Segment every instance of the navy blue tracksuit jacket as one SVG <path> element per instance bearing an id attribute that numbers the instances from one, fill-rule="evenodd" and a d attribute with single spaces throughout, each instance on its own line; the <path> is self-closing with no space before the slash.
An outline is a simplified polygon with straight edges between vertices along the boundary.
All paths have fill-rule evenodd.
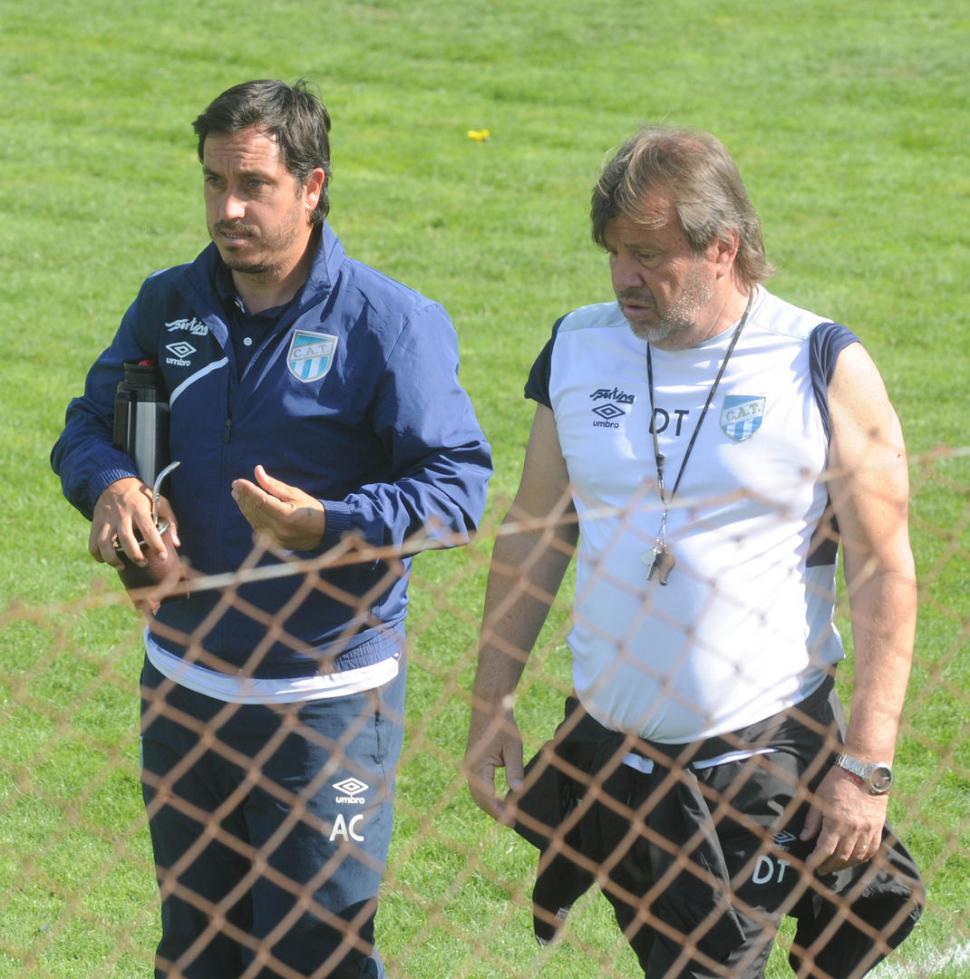
<path id="1" fill-rule="evenodd" d="M 253 532 L 229 494 L 234 478 L 252 478 L 255 465 L 322 500 L 328 517 L 321 552 L 335 546 L 348 531 L 375 546 L 396 545 L 430 525 L 452 539 L 472 533 L 483 514 L 491 453 L 457 377 L 457 341 L 443 307 L 347 256 L 334 232 L 325 224 L 309 279 L 239 372 L 229 333 L 228 314 L 216 284 L 225 271 L 215 246 L 207 247 L 194 262 L 157 273 L 146 280 L 113 340 L 88 373 L 84 394 L 69 404 L 65 428 L 51 455 L 67 498 L 89 518 L 100 493 L 117 478 L 136 475 L 131 457 L 111 446 L 113 400 L 124 362 L 152 358 L 162 368 L 171 406 L 170 456 L 181 463 L 164 488 L 178 518 L 181 552 L 195 570 L 209 575 L 236 571 L 253 548 Z M 204 630 L 203 646 L 232 672 L 242 667 L 266 636 L 265 616 L 275 617 L 282 630 L 253 671 L 258 676 L 299 676 L 316 672 L 330 645 L 336 670 L 362 666 L 397 652 L 397 643 L 366 642 L 406 617 L 408 559 L 395 575 L 384 562 L 368 562 L 318 574 L 317 586 L 301 596 L 301 574 L 241 586 L 237 593 L 253 610 L 230 609 Z M 171 631 L 188 635 L 200 626 L 220 598 L 214 591 L 164 603 L 153 627 L 155 641 L 176 654 L 184 650 Z M 357 645 L 368 651 L 355 657 Z"/>

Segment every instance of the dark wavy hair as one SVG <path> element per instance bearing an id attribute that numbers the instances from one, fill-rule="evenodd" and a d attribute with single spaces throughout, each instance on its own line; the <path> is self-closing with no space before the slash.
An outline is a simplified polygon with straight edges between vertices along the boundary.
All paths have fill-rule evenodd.
<path id="1" fill-rule="evenodd" d="M 198 139 L 198 157 L 203 160 L 205 140 L 210 133 L 235 133 L 254 126 L 278 142 L 285 167 L 303 185 L 312 170 L 323 168 L 326 178 L 320 199 L 310 219 L 313 225 L 321 223 L 329 212 L 329 189 L 332 171 L 329 140 L 331 121 L 328 111 L 318 96 L 310 91 L 306 80 L 301 79 L 291 86 L 277 80 L 255 80 L 239 84 L 220 94 L 192 124 Z"/>
<path id="2" fill-rule="evenodd" d="M 638 222 L 646 221 L 642 211 L 644 195 L 657 186 L 670 191 L 681 228 L 695 252 L 701 252 L 713 241 L 727 238 L 736 231 L 740 241 L 734 267 L 739 282 L 749 288 L 770 277 L 774 270 L 766 259 L 760 221 L 749 198 L 737 168 L 723 144 L 707 132 L 648 124 L 623 145 L 605 165 L 592 195 L 591 214 L 593 240 L 603 248 L 606 224 L 615 217 L 623 216 Z"/>

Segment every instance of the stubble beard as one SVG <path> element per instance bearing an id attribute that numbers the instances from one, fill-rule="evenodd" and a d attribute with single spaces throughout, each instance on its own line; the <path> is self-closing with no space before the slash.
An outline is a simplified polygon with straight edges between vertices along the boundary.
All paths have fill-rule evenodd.
<path id="1" fill-rule="evenodd" d="M 693 270 L 689 275 L 679 296 L 660 314 L 658 322 L 652 325 L 628 322 L 634 334 L 639 338 L 655 345 L 696 330 L 699 325 L 698 314 L 710 301 L 714 294 L 714 284 L 701 274 L 700 270 Z M 632 298 L 636 297 L 645 300 L 657 309 L 653 296 L 646 291 L 629 290 L 624 294 Z"/>
<path id="2" fill-rule="evenodd" d="M 261 251 L 265 249 L 265 243 L 261 238 L 258 229 L 248 227 L 244 225 L 234 225 L 226 223 L 219 223 L 210 229 L 210 236 L 217 246 L 224 265 L 233 272 L 251 276 L 263 276 L 272 269 L 272 264 L 263 258 L 258 261 L 241 254 L 236 255 L 219 236 L 223 233 L 244 234 L 246 243 L 250 248 L 254 243 Z"/>
<path id="3" fill-rule="evenodd" d="M 210 229 L 210 236 L 215 241 L 218 234 L 226 231 L 240 233 L 244 233 L 249 241 L 255 243 L 262 254 L 258 260 L 248 259 L 242 255 L 236 256 L 219 248 L 224 265 L 233 272 L 256 279 L 270 280 L 282 274 L 287 263 L 286 257 L 293 242 L 297 239 L 299 232 L 298 222 L 294 220 L 280 228 L 271 237 L 267 238 L 261 233 L 259 228 L 220 222 Z"/>
<path id="4" fill-rule="evenodd" d="M 247 263 L 223 256 L 223 262 L 226 267 L 233 272 L 249 276 L 255 278 L 262 277 L 266 277 L 273 271 L 273 267 L 265 263 Z"/>

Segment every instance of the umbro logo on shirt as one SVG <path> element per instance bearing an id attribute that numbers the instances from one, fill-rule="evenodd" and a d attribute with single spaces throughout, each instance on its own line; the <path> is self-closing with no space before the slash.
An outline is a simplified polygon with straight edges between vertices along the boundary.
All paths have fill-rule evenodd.
<path id="1" fill-rule="evenodd" d="M 594 413 L 604 420 L 609 420 L 625 414 L 622 409 L 611 403 L 607 403 L 602 405 L 597 406 L 592 409 Z"/>
<path id="2" fill-rule="evenodd" d="M 166 349 L 174 356 L 166 358 L 166 363 L 175 366 L 190 366 L 191 362 L 189 359 L 191 355 L 197 352 L 196 347 L 186 341 L 180 341 L 166 344 Z"/>
<path id="3" fill-rule="evenodd" d="M 628 394 L 615 387 L 611 388 L 598 388 L 589 395 L 590 399 L 606 403 L 596 404 L 592 409 L 593 413 L 598 416 L 593 422 L 594 427 L 617 429 L 620 427 L 619 422 L 615 420 L 625 415 L 626 411 L 618 405 L 632 405 L 635 401 L 635 395 Z"/>

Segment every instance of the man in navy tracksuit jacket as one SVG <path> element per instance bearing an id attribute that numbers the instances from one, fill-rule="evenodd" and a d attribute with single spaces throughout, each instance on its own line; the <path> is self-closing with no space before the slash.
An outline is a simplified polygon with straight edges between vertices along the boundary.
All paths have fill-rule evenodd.
<path id="1" fill-rule="evenodd" d="M 155 274 L 146 281 L 110 346 L 94 364 L 51 457 L 68 499 L 92 521 L 89 549 L 95 558 L 119 566 L 114 544 L 141 563 L 175 546 L 196 575 L 237 572 L 248 559 L 259 565 L 246 583 L 165 600 L 148 623 L 143 681 L 143 784 L 162 896 L 162 934 L 155 974 L 230 978 L 262 959 L 262 975 L 383 976 L 383 966 L 372 941 L 376 898 L 389 844 L 394 769 L 400 751 L 404 677 L 403 636 L 410 559 L 373 553 L 408 543 L 459 544 L 474 529 L 483 512 L 491 455 L 457 375 L 456 335 L 443 308 L 347 256 L 328 224 L 329 115 L 302 83 L 250 82 L 222 93 L 196 121 L 211 244 L 194 262 Z M 156 531 L 149 495 L 128 455 L 112 446 L 112 409 L 124 362 L 154 361 L 162 372 L 171 412 L 169 455 L 181 464 L 167 479 L 157 514 L 174 522 L 173 536 L 163 540 Z M 318 557 L 342 542 L 362 555 L 306 574 L 283 574 L 289 557 Z M 252 559 L 254 533 L 263 545 Z"/>

